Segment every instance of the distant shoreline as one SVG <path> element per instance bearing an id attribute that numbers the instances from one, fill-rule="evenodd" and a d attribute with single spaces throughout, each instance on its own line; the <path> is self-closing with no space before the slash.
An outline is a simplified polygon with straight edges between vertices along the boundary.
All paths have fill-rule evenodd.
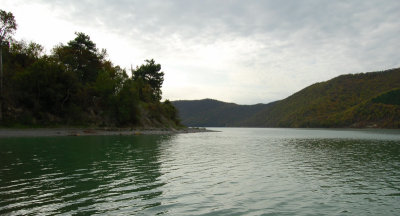
<path id="1" fill-rule="evenodd" d="M 106 129 L 71 128 L 36 128 L 26 129 L 4 128 L 0 128 L 0 138 L 11 137 L 44 137 L 67 136 L 101 136 L 124 135 L 160 135 L 177 134 L 188 133 L 211 132 L 218 132 L 204 128 L 195 128 L 173 129 L 162 129 L 158 128 L 150 129 L 123 129 L 116 128 Z"/>

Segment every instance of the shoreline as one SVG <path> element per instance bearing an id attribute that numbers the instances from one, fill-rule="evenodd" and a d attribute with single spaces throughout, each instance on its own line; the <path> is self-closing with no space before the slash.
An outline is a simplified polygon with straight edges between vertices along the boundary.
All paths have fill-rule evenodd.
<path id="1" fill-rule="evenodd" d="M 0 130 L 0 138 L 13 137 L 45 137 L 68 136 L 102 136 L 125 135 L 164 135 L 177 134 L 190 133 L 213 132 L 217 132 L 219 131 L 209 130 L 205 128 L 195 128 L 173 129 L 154 128 L 146 129 L 125 129 L 123 128 L 119 129 L 113 128 L 109 129 L 105 129 L 73 128 L 30 128 L 26 129 L 2 128 Z"/>

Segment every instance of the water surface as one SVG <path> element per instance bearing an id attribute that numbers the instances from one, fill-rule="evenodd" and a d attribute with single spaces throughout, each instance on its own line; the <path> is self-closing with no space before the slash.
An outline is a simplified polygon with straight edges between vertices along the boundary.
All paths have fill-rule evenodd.
<path id="1" fill-rule="evenodd" d="M 22 138 L 0 138 L 0 214 L 23 215 L 50 214 L 59 214 L 158 215 L 352 215 L 397 215 L 400 209 L 400 132 L 396 130 L 329 130 L 217 128 L 222 132 L 171 135 L 66 137 Z"/>

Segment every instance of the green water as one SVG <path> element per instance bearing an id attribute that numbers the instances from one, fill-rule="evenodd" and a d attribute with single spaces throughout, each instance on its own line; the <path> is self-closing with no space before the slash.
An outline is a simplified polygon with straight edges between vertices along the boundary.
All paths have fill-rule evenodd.
<path id="1" fill-rule="evenodd" d="M 204 133 L 155 136 L 113 136 L 21 138 L 0 138 L 0 215 L 76 214 L 137 215 L 323 215 L 398 215 L 400 209 L 400 132 L 395 130 L 312 130 L 290 129 L 247 129 L 219 128 L 220 133 Z"/>

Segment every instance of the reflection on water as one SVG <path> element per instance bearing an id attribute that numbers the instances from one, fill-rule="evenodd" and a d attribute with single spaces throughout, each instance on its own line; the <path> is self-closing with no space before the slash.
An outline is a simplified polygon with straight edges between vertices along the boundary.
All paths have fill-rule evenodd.
<path id="1" fill-rule="evenodd" d="M 131 212 L 162 204 L 154 199 L 162 193 L 158 188 L 165 183 L 158 181 L 160 176 L 159 145 L 169 138 L 164 136 L 146 136 L 122 137 L 71 137 L 8 139 L 1 140 L 0 165 L 0 214 L 10 212 L 17 214 L 33 213 L 37 214 L 45 212 L 50 213 L 85 213 L 89 214 L 113 211 L 122 212 L 127 208 Z"/>
<path id="2" fill-rule="evenodd" d="M 125 215 L 129 214 L 150 215 L 162 214 L 171 215 L 259 215 L 263 214 L 280 215 L 396 215 L 400 210 L 400 137 L 398 131 L 354 130 L 340 130 L 246 129 L 236 129 L 222 128 L 220 133 L 185 134 L 170 136 L 140 136 L 17 138 L 0 139 L 0 214 L 96 214 Z"/>

